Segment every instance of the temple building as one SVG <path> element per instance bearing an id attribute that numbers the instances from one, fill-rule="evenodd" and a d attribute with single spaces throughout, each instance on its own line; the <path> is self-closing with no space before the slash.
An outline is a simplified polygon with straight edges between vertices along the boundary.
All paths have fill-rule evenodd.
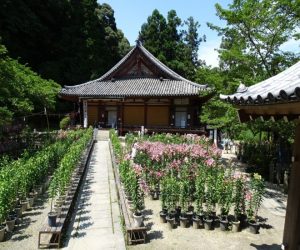
<path id="1" fill-rule="evenodd" d="M 221 99 L 235 105 L 238 110 L 241 122 L 249 121 L 258 118 L 262 120 L 271 120 L 275 122 L 276 120 L 283 119 L 287 121 L 293 120 L 297 120 L 298 124 L 296 130 L 296 136 L 293 148 L 292 166 L 291 170 L 289 187 L 285 222 L 282 249 L 289 250 L 296 250 L 300 249 L 300 174 L 300 94 L 300 61 L 277 75 L 249 87 L 242 85 L 239 86 L 237 93 L 230 95 L 220 95 Z"/>
<path id="2" fill-rule="evenodd" d="M 80 104 L 81 110 L 83 127 L 96 125 L 106 128 L 116 127 L 122 135 L 129 131 L 140 130 L 143 125 L 150 132 L 194 133 L 201 134 L 205 132 L 204 126 L 200 121 L 199 117 L 202 104 L 212 96 L 209 88 L 205 85 L 201 85 L 188 80 L 177 74 L 162 63 L 143 47 L 141 43 L 137 42 L 136 46 L 122 59 L 112 68 L 100 78 L 81 84 L 73 86 L 64 86 L 60 93 L 60 98 Z"/>

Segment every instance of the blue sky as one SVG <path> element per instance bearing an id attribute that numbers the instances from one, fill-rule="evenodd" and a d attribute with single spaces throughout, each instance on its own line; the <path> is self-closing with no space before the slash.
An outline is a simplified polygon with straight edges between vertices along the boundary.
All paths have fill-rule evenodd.
<path id="1" fill-rule="evenodd" d="M 199 55 L 199 59 L 204 59 L 208 65 L 217 66 L 218 64 L 218 53 L 214 50 L 219 47 L 221 39 L 216 32 L 211 30 L 207 27 L 206 23 L 210 22 L 219 26 L 225 26 L 226 22 L 219 19 L 216 15 L 215 4 L 220 3 L 222 7 L 227 7 L 233 0 L 104 0 L 106 1 L 98 0 L 99 3 L 107 3 L 114 9 L 117 26 L 120 29 L 124 32 L 125 36 L 133 46 L 143 23 L 147 22 L 147 17 L 150 16 L 154 9 L 158 9 L 160 13 L 166 17 L 169 10 L 174 9 L 182 20 L 186 20 L 189 16 L 193 16 L 195 20 L 199 22 L 201 26 L 198 31 L 201 36 L 205 34 L 207 38 L 207 42 L 200 44 L 198 55 Z M 281 47 L 284 50 L 290 49 L 299 51 L 299 42 L 292 40 Z"/>
<path id="2" fill-rule="evenodd" d="M 160 13 L 166 17 L 169 10 L 174 9 L 182 20 L 186 20 L 189 16 L 193 16 L 195 20 L 199 22 L 201 26 L 198 31 L 200 35 L 206 34 L 207 42 L 201 44 L 199 48 L 199 59 L 206 59 L 206 63 L 217 67 L 217 52 L 213 50 L 219 47 L 220 41 L 220 37 L 218 37 L 216 32 L 211 30 L 207 27 L 206 22 L 210 22 L 222 26 L 226 24 L 225 22 L 219 19 L 216 15 L 215 6 L 214 8 L 215 3 L 219 3 L 225 8 L 232 0 L 106 0 L 104 1 L 98 0 L 99 3 L 107 3 L 115 10 L 115 17 L 118 28 L 122 30 L 132 46 L 135 42 L 138 36 L 138 33 L 142 25 L 152 13 L 154 9 L 158 9 Z"/>

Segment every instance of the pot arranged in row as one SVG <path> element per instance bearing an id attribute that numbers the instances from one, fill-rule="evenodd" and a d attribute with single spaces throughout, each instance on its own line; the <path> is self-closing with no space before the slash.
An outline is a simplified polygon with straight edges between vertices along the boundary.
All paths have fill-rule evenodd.
<path id="1" fill-rule="evenodd" d="M 258 234 L 259 229 L 259 223 L 255 221 L 247 221 L 247 217 L 244 215 L 238 219 L 234 218 L 232 221 L 228 219 L 227 215 L 223 215 L 217 216 L 213 214 L 209 215 L 205 215 L 201 214 L 201 215 L 191 212 L 183 213 L 180 212 L 181 208 L 175 208 L 177 209 L 169 212 L 165 208 L 159 212 L 160 222 L 163 223 L 167 223 L 169 229 L 173 229 L 177 225 L 183 228 L 187 228 L 187 227 L 191 226 L 195 229 L 203 228 L 207 230 L 219 229 L 221 231 L 226 231 L 230 230 L 233 232 L 239 232 L 243 229 L 248 227 L 250 233 Z"/>
<path id="2" fill-rule="evenodd" d="M 56 226 L 56 220 L 58 216 L 61 212 L 61 208 L 64 203 L 65 202 L 71 186 L 74 184 L 78 184 L 81 178 L 77 176 L 76 167 L 79 167 L 78 162 L 80 162 L 82 155 L 90 140 L 92 136 L 92 130 L 90 127 L 85 134 L 81 137 L 77 139 L 76 143 L 73 143 L 64 156 L 61 160 L 58 167 L 53 174 L 50 182 L 49 189 L 49 196 L 51 199 L 51 209 L 48 215 L 48 226 L 52 227 Z M 55 199 L 55 210 L 54 212 L 53 205 Z"/>

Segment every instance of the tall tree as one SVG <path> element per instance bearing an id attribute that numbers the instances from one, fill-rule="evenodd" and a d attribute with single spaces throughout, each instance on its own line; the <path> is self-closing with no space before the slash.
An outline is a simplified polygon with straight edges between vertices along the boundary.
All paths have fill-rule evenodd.
<path id="1" fill-rule="evenodd" d="M 199 37 L 198 32 L 199 24 L 191 16 L 187 21 L 183 22 L 177 15 L 176 10 L 170 10 L 167 15 L 167 18 L 160 14 L 158 10 L 154 10 L 151 16 L 148 17 L 147 22 L 142 25 L 139 38 L 143 43 L 146 48 L 160 60 L 176 72 L 185 77 L 193 80 L 195 76 L 195 69 L 198 65 L 198 51 L 199 45 L 204 39 Z M 180 30 L 183 26 L 186 29 Z"/>
<path id="2" fill-rule="evenodd" d="M 13 1 L 7 0 L 3 0 L 0 9 L 0 35 L 3 39 L 3 43 L 7 46 L 11 56 L 19 59 L 21 63 L 27 63 L 36 71 L 44 77 L 53 79 L 62 85 L 67 84 L 69 85 L 81 83 L 99 76 L 107 70 L 121 58 L 125 51 L 129 49 L 129 43 L 121 31 L 117 29 L 113 9 L 107 4 L 100 4 L 95 0 L 61 0 L 53 1 L 49 0 L 39 1 L 19 0 Z"/>
<path id="3" fill-rule="evenodd" d="M 193 17 L 189 17 L 184 23 L 187 27 L 187 30 L 183 30 L 184 38 L 185 43 L 186 41 L 187 49 L 187 54 L 189 58 L 189 59 L 195 67 L 199 67 L 198 52 L 200 43 L 206 41 L 206 36 L 204 35 L 201 37 L 199 37 L 198 30 L 200 27 L 199 21 L 195 21 Z"/>
<path id="4" fill-rule="evenodd" d="M 52 80 L 44 80 L 29 68 L 10 58 L 5 47 L 0 44 L 0 125 L 4 125 L 8 123 L 17 116 L 23 116 L 29 114 L 34 111 L 43 111 L 44 107 L 52 109 L 54 108 L 58 92 L 60 90 L 60 86 Z"/>
<path id="5" fill-rule="evenodd" d="M 299 23 L 299 1 L 291 0 L 233 0 L 228 9 L 224 9 L 218 4 L 216 4 L 217 15 L 228 23 L 224 28 L 216 26 L 212 24 L 208 24 L 209 27 L 217 31 L 222 38 L 221 45 L 219 51 L 220 65 L 220 69 L 212 69 L 202 66 L 198 69 L 197 78 L 210 83 L 214 82 L 217 95 L 221 93 L 226 94 L 234 93 L 241 82 L 249 86 L 276 74 L 292 64 L 297 60 L 298 55 L 292 52 L 282 52 L 279 47 L 293 37 L 297 38 Z M 217 99 L 213 99 L 204 106 L 201 118 L 207 122 L 223 129 L 225 124 L 230 132 L 237 131 L 236 123 L 237 117 L 232 106 L 221 102 Z"/>
<path id="6" fill-rule="evenodd" d="M 222 42 L 220 51 L 221 67 L 229 66 L 230 70 L 236 68 L 248 69 L 247 75 L 251 74 L 253 78 L 264 78 L 272 76 L 276 74 L 294 62 L 296 56 L 292 52 L 287 53 L 280 50 L 280 46 L 297 34 L 296 28 L 299 24 L 299 1 L 295 0 L 288 1 L 284 0 L 233 0 L 233 3 L 229 5 L 229 9 L 222 8 L 220 4 L 216 4 L 217 15 L 228 23 L 225 28 L 218 27 L 212 24 L 208 24 L 210 28 L 219 32 L 219 35 L 222 35 Z M 243 76 L 246 70 L 239 70 Z"/>

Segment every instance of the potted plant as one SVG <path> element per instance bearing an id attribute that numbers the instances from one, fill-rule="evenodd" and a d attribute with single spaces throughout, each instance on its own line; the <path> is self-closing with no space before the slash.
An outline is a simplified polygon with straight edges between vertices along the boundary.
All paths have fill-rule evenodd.
<path id="1" fill-rule="evenodd" d="M 162 210 L 159 213 L 160 217 L 160 221 L 161 223 L 165 223 L 167 222 L 166 219 L 167 213 L 168 211 L 166 205 L 167 198 L 166 187 L 166 182 L 165 180 L 167 179 L 163 179 L 161 182 L 161 197 L 160 195 L 161 199 L 160 198 L 161 202 L 161 206 Z"/>
<path id="2" fill-rule="evenodd" d="M 205 168 L 202 168 L 204 167 L 200 165 L 199 168 L 195 181 L 195 195 L 196 201 L 195 199 L 196 205 L 196 212 L 194 216 L 193 217 L 193 227 L 196 229 L 200 228 L 201 225 L 203 225 L 203 205 L 205 197 Z"/>
<path id="3" fill-rule="evenodd" d="M 8 210 L 8 199 L 7 201 L 8 195 L 7 191 L 5 188 L 7 185 L 8 180 L 4 180 L 3 178 L 0 183 L 0 242 L 4 241 L 5 237 L 5 227 L 3 224 L 7 216 Z"/>
<path id="4" fill-rule="evenodd" d="M 246 195 L 247 207 L 246 211 L 247 211 L 248 222 L 249 226 L 249 231 L 254 234 L 257 234 L 259 230 L 259 223 L 257 222 L 257 218 L 258 210 L 260 207 L 263 199 L 263 195 L 265 190 L 264 180 L 262 178 L 260 174 L 254 173 L 253 177 L 250 180 L 249 185 L 249 189 Z"/>
<path id="5" fill-rule="evenodd" d="M 179 203 L 181 207 L 181 213 L 179 217 L 181 227 L 186 228 L 188 225 L 188 219 L 187 215 L 188 209 L 187 211 L 188 204 L 189 186 L 189 182 L 185 179 L 184 179 L 179 182 L 180 193 L 179 191 Z"/>
<path id="6" fill-rule="evenodd" d="M 132 191 L 133 211 L 134 227 L 141 227 L 141 226 L 143 222 L 143 215 L 141 211 L 142 211 L 143 205 L 143 195 L 139 187 L 139 185 L 137 177 L 136 176 L 132 186 Z"/>
<path id="7" fill-rule="evenodd" d="M 243 226 L 245 218 L 244 212 L 245 206 L 245 180 L 241 174 L 240 173 L 236 173 L 234 174 L 233 183 L 233 197 L 234 215 L 234 219 L 232 222 L 232 231 L 235 232 L 239 232 Z"/>
<path id="8" fill-rule="evenodd" d="M 5 237 L 5 227 L 1 222 L 1 218 L 0 221 L 0 242 L 4 241 Z"/>
<path id="9" fill-rule="evenodd" d="M 167 176 L 165 182 L 166 180 L 165 194 L 167 198 L 166 200 L 166 204 L 168 211 L 168 215 L 166 216 L 167 224 L 168 222 L 168 227 L 171 231 L 174 227 L 175 223 L 175 213 L 176 215 L 175 209 L 178 199 L 179 187 L 178 182 L 175 177 L 171 176 Z"/>
<path id="10" fill-rule="evenodd" d="M 220 227 L 221 231 L 226 231 L 228 228 L 228 214 L 232 204 L 232 198 L 233 184 L 231 179 L 229 178 L 224 178 L 220 189 L 221 193 L 220 191 L 219 201 L 218 204 L 220 205 L 220 209 L 221 213 L 219 218 L 220 220 Z"/>
<path id="11" fill-rule="evenodd" d="M 212 204 L 212 197 L 211 193 L 206 192 L 205 196 L 206 204 L 206 212 L 205 210 L 203 220 L 204 224 L 204 228 L 207 230 L 212 230 L 213 219 L 212 210 L 213 205 Z"/>
<path id="12" fill-rule="evenodd" d="M 213 220 L 215 216 L 214 208 L 215 206 L 216 188 L 215 179 L 213 174 L 215 170 L 216 169 L 209 168 L 208 174 L 206 176 L 206 181 L 205 200 L 206 210 L 204 214 L 204 220 L 203 218 L 204 224 L 204 226 L 206 230 L 212 230 Z"/>
<path id="13" fill-rule="evenodd" d="M 50 200 L 51 198 L 51 209 L 49 213 L 48 214 L 48 225 L 51 227 L 55 227 L 56 225 L 56 221 L 58 214 L 57 212 L 53 211 L 53 202 L 55 197 L 56 197 L 58 190 L 58 184 L 57 175 L 55 175 L 52 179 L 50 184 L 49 187 L 49 191 L 48 189 L 49 195 Z"/>

